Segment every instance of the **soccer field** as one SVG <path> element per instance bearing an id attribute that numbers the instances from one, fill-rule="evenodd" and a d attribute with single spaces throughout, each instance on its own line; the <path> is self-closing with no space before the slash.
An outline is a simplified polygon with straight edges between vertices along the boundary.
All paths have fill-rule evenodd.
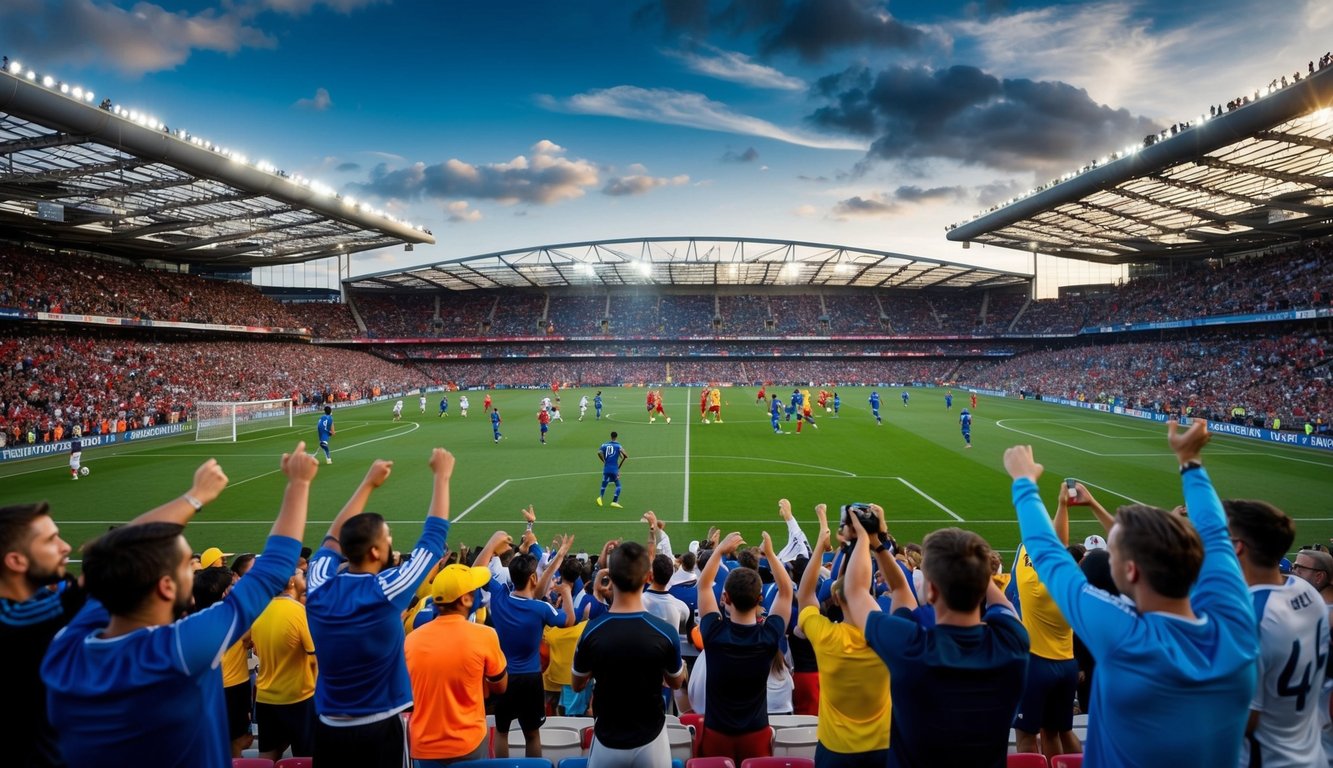
<path id="1" fill-rule="evenodd" d="M 407 398 L 403 422 L 391 422 L 391 402 L 335 410 L 334 464 L 321 465 L 312 492 L 306 543 L 316 547 L 328 525 L 376 457 L 395 461 L 393 474 L 368 505 L 391 521 L 396 549 L 411 549 L 428 505 L 431 482 L 427 461 L 432 446 L 445 446 L 458 457 L 452 486 L 452 544 L 480 545 L 496 528 L 521 533 L 520 508 L 534 504 L 542 543 L 563 531 L 577 535 L 574 548 L 597 552 L 608 537 L 643 538 L 642 512 L 652 509 L 664 520 L 677 552 L 713 525 L 740 532 L 753 544 L 766 529 L 782 544 L 777 499 L 788 497 L 808 536 L 817 532 L 813 506 L 871 500 L 886 507 L 891 530 L 901 542 L 918 541 L 931 530 L 952 525 L 976 530 L 1001 551 L 1012 551 L 1019 539 L 1001 458 L 1006 446 L 1028 442 L 1047 469 L 1040 486 L 1052 509 L 1063 477 L 1078 477 L 1109 510 L 1133 500 L 1170 508 L 1181 501 L 1178 471 L 1165 439 L 1165 425 L 1036 402 L 981 396 L 974 417 L 972 450 L 965 450 L 956 421 L 967 394 L 956 390 L 953 410 L 945 410 L 944 389 L 913 389 L 906 408 L 897 389 L 881 389 L 883 426 L 876 426 L 868 405 L 869 388 L 843 388 L 841 415 L 818 413 L 818 427 L 795 434 L 795 421 L 782 423 L 787 435 L 774 435 L 753 388 L 724 388 L 723 424 L 700 424 L 697 388 L 676 387 L 663 391 L 670 423 L 648 423 L 642 388 L 606 388 L 603 419 L 577 421 L 580 389 L 560 392 L 565 421 L 553 423 L 545 447 L 538 442 L 537 414 L 542 390 L 492 391 L 503 418 L 504 440 L 494 445 L 480 392 L 469 393 L 473 409 L 466 420 L 458 414 L 458 393 L 450 393 L 449 417 L 437 418 L 438 392 L 422 415 L 415 397 Z M 194 468 L 215 456 L 231 479 L 227 491 L 193 521 L 187 535 L 195 551 L 216 545 L 229 552 L 259 551 L 277 509 L 284 482 L 277 459 L 302 439 L 314 451 L 316 414 L 297 416 L 297 424 L 242 436 L 238 443 L 193 443 L 192 436 L 131 443 L 84 451 L 89 477 L 71 481 L 65 455 L 0 466 L 0 505 L 48 499 L 65 538 L 75 546 L 188 489 Z M 1215 435 L 1203 458 L 1222 496 L 1270 500 L 1297 520 L 1297 545 L 1327 540 L 1333 532 L 1333 455 Z M 614 429 L 629 456 L 622 473 L 624 510 L 595 506 L 602 468 L 595 451 Z M 1102 532 L 1090 512 L 1075 509 L 1070 540 Z M 791 389 L 774 390 L 786 401 Z"/>

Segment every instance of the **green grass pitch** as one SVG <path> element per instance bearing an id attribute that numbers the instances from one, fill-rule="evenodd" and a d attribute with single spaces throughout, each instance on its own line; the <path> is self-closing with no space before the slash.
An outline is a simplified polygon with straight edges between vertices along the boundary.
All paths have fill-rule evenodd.
<path id="1" fill-rule="evenodd" d="M 1181 501 L 1178 473 L 1161 424 L 1047 404 L 980 396 L 973 427 L 973 449 L 965 450 L 956 421 L 967 394 L 955 389 L 954 408 L 946 411 L 941 389 L 912 389 L 909 407 L 902 407 L 899 389 L 881 389 L 883 426 L 876 426 L 868 407 L 869 388 L 843 388 L 841 415 L 817 414 L 818 428 L 795 434 L 795 421 L 782 423 L 786 435 L 774 435 L 753 388 L 724 388 L 723 424 L 700 424 L 697 388 L 676 387 L 663 391 L 672 424 L 648 422 L 642 388 L 604 388 L 604 418 L 578 420 L 578 397 L 594 390 L 561 391 L 564 421 L 552 423 L 547 445 L 539 445 L 537 415 L 542 390 L 506 390 L 491 392 L 504 420 L 504 440 L 494 445 L 480 392 L 469 393 L 473 409 L 465 420 L 458 412 L 458 393 L 450 393 L 450 416 L 437 418 L 438 394 L 430 395 L 424 416 L 415 397 L 407 397 L 403 422 L 392 422 L 389 401 L 335 410 L 334 464 L 321 465 L 313 487 L 306 544 L 317 546 L 328 524 L 376 457 L 394 460 L 394 473 L 369 504 L 391 522 L 396 549 L 410 550 L 427 509 L 431 483 L 427 460 L 432 446 L 445 446 L 458 457 L 452 485 L 452 543 L 481 544 L 496 528 L 521 533 L 520 508 L 534 504 L 543 545 L 560 531 L 576 534 L 575 548 L 596 553 L 608 537 L 643 538 L 642 512 L 652 509 L 664 520 L 677 552 L 713 525 L 740 532 L 753 544 L 768 529 L 780 547 L 784 529 L 777 513 L 777 499 L 788 497 L 808 536 L 817 531 L 812 507 L 870 500 L 886 507 L 891 530 L 900 541 L 918 541 L 933 529 L 954 525 L 977 531 L 999 550 L 1012 551 L 1019 540 L 1001 453 L 1015 443 L 1030 443 L 1047 470 L 1040 486 L 1051 507 L 1064 477 L 1078 477 L 1110 509 L 1135 500 L 1170 508 Z M 230 552 L 259 551 L 278 506 L 284 481 L 277 459 L 302 439 L 315 451 L 314 414 L 297 416 L 297 424 L 242 436 L 238 443 L 195 443 L 192 436 L 88 449 L 82 458 L 91 475 L 72 482 L 64 455 L 0 466 L 0 505 L 48 499 L 65 538 L 75 546 L 188 489 L 194 468 L 216 456 L 231 480 L 227 491 L 192 522 L 187 535 L 196 552 L 213 545 Z M 1221 496 L 1269 499 L 1297 520 L 1298 545 L 1327 540 L 1333 532 L 1333 455 L 1216 435 L 1203 456 Z M 623 510 L 595 506 L 602 468 L 594 453 L 615 429 L 629 457 L 623 471 Z M 1102 532 L 1089 512 L 1075 509 L 1070 539 Z M 784 402 L 791 388 L 776 387 Z"/>

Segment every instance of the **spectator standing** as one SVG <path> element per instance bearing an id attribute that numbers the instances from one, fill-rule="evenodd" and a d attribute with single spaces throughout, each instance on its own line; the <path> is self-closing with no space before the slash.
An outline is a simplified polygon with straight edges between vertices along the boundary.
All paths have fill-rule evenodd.
<path id="1" fill-rule="evenodd" d="M 613 591 L 611 610 L 588 623 L 575 651 L 572 682 L 575 691 L 581 691 L 591 682 L 596 682 L 597 716 L 589 761 L 590 768 L 657 768 L 670 764 L 670 749 L 659 692 L 663 684 L 677 690 L 686 680 L 686 671 L 672 627 L 645 611 L 641 592 L 650 568 L 648 550 L 636 542 L 624 542 L 608 555 L 608 569 Z"/>
<path id="2" fill-rule="evenodd" d="M 923 628 L 914 609 L 918 606 L 903 571 L 892 561 L 881 509 L 872 507 L 880 527 L 880 539 L 874 546 L 891 591 L 891 614 L 883 613 L 871 593 L 871 542 L 876 534 L 867 533 L 857 514 L 844 514 L 856 536 L 844 578 L 846 621 L 864 632 L 868 644 L 888 667 L 894 706 L 889 742 L 889 766 L 951 765 L 1002 768 L 1005 763 L 1009 731 L 1023 687 L 1029 652 L 1027 633 L 991 576 L 989 545 L 978 535 L 955 528 L 940 529 L 923 539 L 926 599 L 935 612 L 935 626 Z M 958 721 L 968 723 L 967 729 L 957 728 Z"/>
<path id="3" fill-rule="evenodd" d="M 1259 634 L 1258 682 L 1242 746 L 1240 764 L 1295 768 L 1327 765 L 1321 740 L 1320 702 L 1328 662 L 1329 632 L 1327 609 L 1315 588 L 1301 577 L 1281 574 L 1279 564 L 1295 540 L 1295 525 L 1289 516 L 1264 501 L 1226 500 L 1223 504 L 1233 545 L 1253 601 Z"/>
<path id="4" fill-rule="evenodd" d="M 122 766 L 140 763 L 149 755 L 156 765 L 225 768 L 232 763 L 224 721 L 206 714 L 224 712 L 219 659 L 282 588 L 295 566 L 306 517 L 309 488 L 318 467 L 301 442 L 280 462 L 288 483 L 262 558 L 221 602 L 203 611 L 178 619 L 191 601 L 194 574 L 190 547 L 182 535 L 185 523 L 224 488 L 228 479 L 213 459 L 197 470 L 191 492 L 103 535 L 84 548 L 83 576 L 90 599 L 65 630 L 53 641 L 41 667 L 50 715 L 65 761 L 76 766 Z"/>
<path id="5" fill-rule="evenodd" d="M 363 512 L 372 493 L 388 479 L 394 462 L 377 460 L 330 527 L 321 546 L 309 563 L 307 611 L 320 669 L 316 690 L 315 762 L 323 768 L 342 766 L 400 768 L 405 756 L 401 712 L 413 706 L 412 691 L 403 655 L 402 611 L 406 610 L 419 586 L 442 555 L 449 528 L 449 486 L 455 460 L 450 452 L 436 447 L 429 461 L 434 477 L 432 497 L 423 532 L 406 563 L 391 568 L 393 554 L 391 529 L 380 514 Z"/>
<path id="6" fill-rule="evenodd" d="M 250 635 L 260 665 L 256 683 L 255 721 L 258 727 L 260 756 L 277 761 L 290 746 L 293 756 L 309 756 L 313 754 L 316 716 L 314 699 L 317 671 L 315 648 L 303 602 L 306 586 L 305 573 L 298 565 L 281 594 L 271 600 L 268 606 L 255 622 Z"/>
<path id="7" fill-rule="evenodd" d="M 488 568 L 451 564 L 442 569 L 432 582 L 431 595 L 438 614 L 430 622 L 412 632 L 405 641 L 405 658 L 416 704 L 411 721 L 411 756 L 417 768 L 433 768 L 465 760 L 485 758 L 487 753 L 486 695 L 504 693 L 508 683 L 507 664 L 494 628 L 468 621 L 477 599 L 477 591 L 492 579 Z"/>
<path id="8" fill-rule="evenodd" d="M 811 642 L 818 665 L 818 741 L 815 758 L 817 768 L 828 766 L 882 768 L 887 762 L 891 721 L 890 681 L 888 669 L 868 644 L 861 630 L 849 623 L 832 621 L 820 612 L 816 594 L 819 580 L 819 563 L 830 544 L 830 533 L 825 516 L 825 504 L 817 508 L 820 518 L 820 530 L 810 563 L 803 574 L 797 596 L 799 609 L 797 634 Z M 840 581 L 834 586 L 832 602 L 838 606 L 844 583 Z"/>
<path id="9" fill-rule="evenodd" d="M 1012 493 L 1025 545 L 1040 579 L 1097 662 L 1089 703 L 1092 714 L 1084 752 L 1090 765 L 1237 765 L 1255 678 L 1258 644 L 1254 611 L 1226 527 L 1222 507 L 1199 457 L 1209 437 L 1205 420 L 1196 420 L 1185 433 L 1169 422 L 1169 443 L 1179 462 L 1188 518 L 1138 503 L 1118 509 L 1109 542 L 1112 578 L 1129 603 L 1092 588 L 1051 529 L 1050 520 L 1038 496 L 1036 481 L 1043 471 L 1027 445 L 1006 450 L 1004 466 L 1014 480 Z"/>
<path id="10" fill-rule="evenodd" d="M 745 758 L 771 755 L 771 730 L 768 726 L 767 705 L 767 682 L 774 656 L 779 652 L 792 607 L 792 587 L 790 579 L 774 552 L 771 539 L 765 531 L 763 535 L 763 554 L 770 564 L 779 589 L 772 613 L 760 621 L 761 578 L 755 569 L 737 567 L 729 573 L 723 587 L 722 602 L 728 607 L 729 617 L 723 617 L 713 591 L 713 585 L 721 560 L 735 551 L 741 541 L 739 532 L 728 535 L 709 558 L 699 581 L 699 598 L 701 633 L 708 660 L 704 730 L 698 747 L 701 756 L 729 756 L 739 764 Z"/>

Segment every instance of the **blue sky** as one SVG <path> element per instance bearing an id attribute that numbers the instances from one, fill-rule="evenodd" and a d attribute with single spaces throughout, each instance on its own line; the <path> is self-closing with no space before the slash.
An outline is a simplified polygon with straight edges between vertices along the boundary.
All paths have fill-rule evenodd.
<path id="1" fill-rule="evenodd" d="M 1184 120 L 1317 58 L 1330 47 L 1333 5 L 1325 0 L 1094 3 L 829 0 L 654 0 L 470 3 L 453 0 L 209 0 L 163 5 L 125 0 L 6 0 L 0 7 L 0 52 L 128 106 L 146 109 L 167 123 L 323 182 L 433 230 L 438 245 L 360 255 L 354 273 L 539 244 L 624 237 L 697 235 L 768 237 L 845 244 L 1015 269 L 1028 268 L 1031 257 L 997 249 L 964 250 L 944 239 L 944 226 L 1173 122 Z M 1081 282 L 1086 271 L 1063 264 L 1061 282 Z"/>

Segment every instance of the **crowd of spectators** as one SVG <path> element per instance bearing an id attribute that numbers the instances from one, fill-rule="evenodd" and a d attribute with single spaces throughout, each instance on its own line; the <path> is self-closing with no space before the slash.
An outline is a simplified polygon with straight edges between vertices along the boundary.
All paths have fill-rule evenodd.
<path id="1" fill-rule="evenodd" d="M 76 424 L 88 435 L 192 419 L 196 401 L 238 401 L 289 398 L 300 403 L 350 400 L 420 387 L 428 382 L 418 371 L 362 352 L 283 342 L 195 341 L 156 342 L 126 337 L 102 337 L 54 334 L 0 336 L 0 360 L 6 361 L 0 372 L 0 428 L 7 443 L 45 442 L 70 433 Z"/>
<path id="2" fill-rule="evenodd" d="M 807 294 L 797 295 L 774 295 L 770 301 L 770 308 L 777 332 L 785 334 L 812 335 L 828 333 L 828 327 L 821 321 L 825 314 L 820 296 Z"/>
<path id="3" fill-rule="evenodd" d="M 493 336 L 531 336 L 546 332 L 546 328 L 539 324 L 546 304 L 546 297 L 541 294 L 520 293 L 505 297 L 496 303 L 489 334 Z"/>
<path id="4" fill-rule="evenodd" d="M 435 335 L 435 314 L 436 296 L 428 294 L 360 294 L 353 299 L 367 327 L 367 335 L 373 338 L 403 338 L 426 337 Z"/>
<path id="5" fill-rule="evenodd" d="M 362 335 L 358 327 L 349 305 L 341 302 L 298 302 L 285 304 L 285 308 L 301 327 L 310 329 L 314 339 L 353 339 Z"/>
<path id="6" fill-rule="evenodd" d="M 835 333 L 858 334 L 862 333 L 875 334 L 882 333 L 886 330 L 881 321 L 881 307 L 874 295 L 837 293 L 826 295 L 823 299 L 829 319 L 829 331 Z"/>
<path id="7" fill-rule="evenodd" d="M 1328 361 L 1333 351 L 1333 338 L 1323 332 L 1262 336 L 1221 333 L 1194 338 L 1088 346 L 1076 346 L 1024 354 L 1001 361 L 966 361 L 955 375 L 959 384 L 1026 394 L 1121 405 L 1167 413 L 1185 413 L 1258 426 L 1284 425 L 1295 430 L 1321 414 L 1326 420 L 1333 389 Z"/>
<path id="8" fill-rule="evenodd" d="M 770 312 L 770 298 L 764 295 L 742 294 L 727 294 L 719 296 L 717 301 L 718 311 L 721 321 L 718 332 L 735 335 L 762 334 L 772 329 L 773 316 Z"/>
<path id="9" fill-rule="evenodd" d="M 550 299 L 547 315 L 548 323 L 555 333 L 563 335 L 575 335 L 584 336 L 601 334 L 603 330 L 603 323 L 606 318 L 607 296 L 552 295 Z"/>
<path id="10" fill-rule="evenodd" d="M 685 335 L 713 333 L 716 310 L 716 302 L 713 295 L 689 295 L 669 294 L 661 297 L 657 327 L 660 333 L 666 335 L 678 334 Z"/>
<path id="11" fill-rule="evenodd" d="M 608 340 L 604 342 L 574 341 L 482 343 L 478 342 L 401 344 L 387 345 L 375 353 L 396 360 L 421 360 L 471 358 L 654 357 L 670 358 L 702 356 L 789 358 L 840 356 L 865 357 L 892 357 L 896 355 L 974 356 L 986 354 L 1008 355 L 1025 346 L 1011 341 L 883 341 L 870 346 L 863 342 L 747 341 L 712 340 L 684 341 L 664 341 Z"/>

